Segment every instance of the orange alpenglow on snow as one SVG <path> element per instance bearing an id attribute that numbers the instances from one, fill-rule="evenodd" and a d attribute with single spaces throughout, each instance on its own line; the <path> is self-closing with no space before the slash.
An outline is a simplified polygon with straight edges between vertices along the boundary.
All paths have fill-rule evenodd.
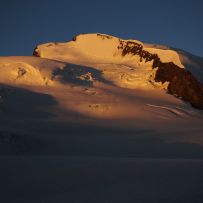
<path id="1" fill-rule="evenodd" d="M 165 126 L 172 125 L 180 126 L 180 130 L 182 130 L 182 125 L 187 126 L 192 122 L 196 126 L 202 126 L 202 112 L 193 107 L 203 109 L 203 89 L 202 91 L 203 72 L 202 68 L 203 60 L 188 53 L 180 50 L 175 50 L 168 47 L 142 43 L 136 40 L 125 40 L 112 36 L 96 33 L 98 34 L 84 34 L 74 37 L 72 41 L 63 43 L 48 43 L 39 45 L 35 48 L 33 56 L 27 57 L 0 57 L 0 71 L 1 69 L 0 82 L 4 88 L 24 88 L 30 91 L 46 94 L 54 98 L 55 104 L 53 108 L 44 106 L 43 108 L 51 114 L 54 114 L 53 122 L 64 122 L 95 123 L 102 125 L 136 128 L 136 126 L 144 126 L 152 130 L 163 132 L 166 130 Z M 106 123 L 106 119 L 110 119 L 111 122 Z"/>

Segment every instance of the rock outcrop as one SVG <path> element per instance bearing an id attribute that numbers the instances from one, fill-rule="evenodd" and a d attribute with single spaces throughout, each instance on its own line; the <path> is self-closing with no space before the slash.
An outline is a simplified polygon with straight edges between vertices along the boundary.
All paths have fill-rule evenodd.
<path id="1" fill-rule="evenodd" d="M 166 83 L 164 82 L 169 82 L 168 89 L 168 93 L 169 93 L 177 97 L 182 99 L 187 102 L 191 103 L 191 105 L 197 108 L 202 109 L 203 109 L 203 86 L 192 74 L 192 73 L 185 69 L 179 67 L 172 62 L 167 63 L 163 63 L 160 59 L 157 54 L 152 54 L 147 51 L 143 50 L 143 46 L 139 44 L 132 41 L 128 41 L 128 42 L 120 40 L 120 45 L 119 43 L 118 49 L 122 49 L 122 56 L 124 56 L 128 54 L 136 55 L 140 56 L 140 62 L 145 59 L 145 62 L 152 61 L 153 59 L 153 69 L 157 67 L 157 69 L 154 80 L 157 82 Z"/>

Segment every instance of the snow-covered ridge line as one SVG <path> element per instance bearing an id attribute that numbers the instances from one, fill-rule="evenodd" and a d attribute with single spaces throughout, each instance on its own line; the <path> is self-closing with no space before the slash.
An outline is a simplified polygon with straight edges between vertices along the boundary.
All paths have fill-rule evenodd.
<path id="1" fill-rule="evenodd" d="M 76 63 L 79 56 L 84 62 L 99 63 L 106 63 L 125 64 L 129 66 L 136 67 L 150 66 L 153 64 L 149 62 L 154 58 L 158 56 L 162 62 L 172 62 L 181 68 L 185 68 L 181 63 L 179 56 L 176 51 L 170 50 L 164 50 L 152 48 L 144 47 L 143 43 L 137 40 L 125 40 L 115 37 L 103 34 L 96 33 L 98 34 L 83 34 L 75 36 L 72 41 L 64 43 L 49 43 L 38 45 L 35 49 L 33 55 L 51 59 L 60 60 L 68 62 Z"/>

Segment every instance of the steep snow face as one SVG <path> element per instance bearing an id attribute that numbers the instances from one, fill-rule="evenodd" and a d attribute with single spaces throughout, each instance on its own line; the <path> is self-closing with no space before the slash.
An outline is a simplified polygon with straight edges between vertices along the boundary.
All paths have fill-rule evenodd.
<path id="1" fill-rule="evenodd" d="M 145 49 L 152 50 L 160 50 L 161 52 L 165 52 L 166 50 L 170 50 L 175 51 L 178 55 L 182 65 L 183 65 L 185 69 L 189 71 L 197 78 L 199 82 L 203 83 L 203 58 L 193 55 L 192 54 L 180 49 L 173 48 L 168 46 L 154 44 L 150 44 L 144 43 L 143 46 Z"/>

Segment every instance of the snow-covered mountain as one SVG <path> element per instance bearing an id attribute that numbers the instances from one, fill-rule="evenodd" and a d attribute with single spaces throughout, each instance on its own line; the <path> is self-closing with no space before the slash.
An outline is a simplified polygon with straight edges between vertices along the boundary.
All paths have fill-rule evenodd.
<path id="1" fill-rule="evenodd" d="M 5 105 L 8 105 L 10 96 L 14 92 L 19 90 L 15 88 L 24 88 L 30 91 L 35 91 L 53 96 L 54 100 L 58 103 L 54 109 L 58 119 L 64 117 L 62 120 L 67 119 L 76 122 L 75 117 L 61 115 L 61 110 L 65 111 L 70 110 L 88 116 L 102 119 L 111 118 L 117 119 L 136 118 L 138 123 L 138 121 L 147 120 L 150 126 L 152 121 L 147 118 L 156 116 L 162 123 L 162 116 L 168 118 L 172 114 L 180 116 L 187 115 L 194 109 L 187 102 L 198 108 L 203 109 L 203 92 L 202 88 L 203 74 L 203 60 L 188 53 L 181 50 L 176 50 L 168 47 L 143 43 L 136 40 L 125 40 L 111 36 L 102 34 L 82 34 L 73 38 L 73 40 L 65 43 L 49 43 L 38 45 L 34 50 L 33 56 L 27 57 L 1 57 L 0 62 L 1 76 L 0 74 L 1 89 L 6 93 L 6 87 L 12 93 L 7 95 L 7 101 Z M 9 106 L 4 108 L 9 111 Z"/>
<path id="2" fill-rule="evenodd" d="M 200 63 L 195 61 L 193 57 L 184 52 L 172 50 L 165 47 L 160 47 L 147 44 L 146 45 L 139 41 L 133 40 L 124 40 L 107 35 L 99 34 L 85 34 L 74 37 L 71 42 L 63 43 L 50 43 L 39 45 L 34 51 L 34 55 L 42 58 L 46 58 L 71 63 L 93 67 L 102 72 L 104 78 L 121 87 L 134 88 L 146 88 L 157 87 L 165 88 L 168 92 L 189 102 L 194 106 L 199 108 L 203 108 L 203 94 L 201 81 L 203 81 L 203 70 L 202 66 L 203 62 L 201 58 Z"/>
<path id="3" fill-rule="evenodd" d="M 202 58 L 196 57 L 186 52 L 159 45 L 145 44 L 136 40 L 125 40 L 111 36 L 102 34 L 82 34 L 73 38 L 73 40 L 65 43 L 48 43 L 37 46 L 34 50 L 33 56 L 27 57 L 0 57 L 0 64 L 1 73 L 0 78 L 2 89 L 9 89 L 10 94 L 6 96 L 5 111 L 9 111 L 9 103 L 13 98 L 12 94 L 16 95 L 20 88 L 24 88 L 27 90 L 46 94 L 51 96 L 57 103 L 53 109 L 45 109 L 52 114 L 56 114 L 56 120 L 78 122 L 75 116 L 62 113 L 69 111 L 86 116 L 92 119 L 96 118 L 103 119 L 109 118 L 123 120 L 132 126 L 136 123 L 141 123 L 144 121 L 154 128 L 161 122 L 167 124 L 173 121 L 170 116 L 175 115 L 179 117 L 190 115 L 192 116 L 191 112 L 196 112 L 193 119 L 203 115 L 191 107 L 188 102 L 193 106 L 202 109 L 203 107 L 203 92 L 202 88 L 203 74 L 203 62 Z M 21 108 L 14 106 L 15 112 Z M 86 122 L 86 119 L 79 119 L 80 122 Z M 155 120 L 147 119 L 155 116 Z M 183 121 L 190 121 L 187 118 Z"/>
<path id="4" fill-rule="evenodd" d="M 1 202 L 138 202 L 188 202 L 194 202 L 195 198 L 202 202 L 203 196 L 202 189 L 203 183 L 202 178 L 203 138 L 203 59 L 183 51 L 164 46 L 143 43 L 136 40 L 125 40 L 102 34 L 84 34 L 74 37 L 72 41 L 61 43 L 49 43 L 38 45 L 34 50 L 33 56 L 20 56 L 0 57 L 0 148 L 1 168 L 0 172 Z"/>

